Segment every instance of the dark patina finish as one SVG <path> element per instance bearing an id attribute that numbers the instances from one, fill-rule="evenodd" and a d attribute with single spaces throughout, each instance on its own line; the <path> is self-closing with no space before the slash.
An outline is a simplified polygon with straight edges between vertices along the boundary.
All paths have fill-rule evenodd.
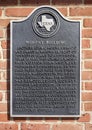
<path id="1" fill-rule="evenodd" d="M 69 21 L 64 18 L 58 11 L 50 7 L 40 7 L 31 14 L 26 20 L 22 21 L 12 21 L 11 24 L 11 116 L 80 116 L 80 22 L 76 21 Z"/>

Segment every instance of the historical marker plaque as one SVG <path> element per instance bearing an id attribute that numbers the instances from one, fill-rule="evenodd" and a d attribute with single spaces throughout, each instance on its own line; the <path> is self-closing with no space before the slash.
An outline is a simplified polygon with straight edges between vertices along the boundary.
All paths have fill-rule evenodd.
<path id="1" fill-rule="evenodd" d="M 22 21 L 12 21 L 11 24 L 11 105 L 11 116 L 15 117 L 28 116 L 80 116 L 80 21 L 71 21 L 67 20 L 55 9 L 51 7 L 45 6 L 46 7 L 41 7 L 37 9 L 26 19 Z"/>

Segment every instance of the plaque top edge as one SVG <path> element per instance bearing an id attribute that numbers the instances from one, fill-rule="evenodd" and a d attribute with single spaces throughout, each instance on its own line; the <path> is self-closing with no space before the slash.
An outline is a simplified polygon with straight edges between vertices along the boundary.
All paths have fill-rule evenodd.
<path id="1" fill-rule="evenodd" d="M 21 20 L 11 20 L 10 23 L 17 22 L 21 22 L 25 21 L 29 18 L 30 18 L 33 13 L 42 8 L 48 8 L 55 11 L 65 20 L 69 22 L 73 22 L 78 23 L 76 22 L 81 23 L 81 20 L 72 20 L 65 17 L 59 10 L 59 9 L 56 8 L 52 6 L 43 5 L 45 6 L 41 6 L 37 7 L 34 9 L 33 10 L 27 17 Z"/>

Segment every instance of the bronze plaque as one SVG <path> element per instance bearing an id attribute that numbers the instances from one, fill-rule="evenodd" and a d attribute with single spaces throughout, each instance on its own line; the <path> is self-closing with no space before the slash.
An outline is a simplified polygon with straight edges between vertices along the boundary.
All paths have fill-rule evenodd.
<path id="1" fill-rule="evenodd" d="M 40 116 L 44 117 L 49 116 L 80 116 L 80 21 L 71 21 L 67 20 L 55 9 L 51 7 L 45 6 L 46 7 L 41 7 L 35 10 L 29 17 L 22 21 L 12 21 L 11 24 L 11 116 L 16 117 L 27 116 L 25 117 L 32 116 Z"/>

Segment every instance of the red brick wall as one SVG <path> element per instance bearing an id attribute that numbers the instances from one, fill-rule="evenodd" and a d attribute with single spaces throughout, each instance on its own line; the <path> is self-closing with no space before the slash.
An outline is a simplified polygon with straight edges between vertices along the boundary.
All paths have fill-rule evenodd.
<path id="1" fill-rule="evenodd" d="M 0 130 L 92 130 L 92 0 L 0 0 Z M 82 100 L 81 105 L 82 103 L 82 109 L 81 107 L 82 114 L 80 118 L 11 118 L 9 115 L 9 101 L 10 103 L 9 95 L 10 85 L 9 81 L 10 63 L 10 55 L 9 57 L 10 44 L 9 37 L 10 39 L 9 30 L 10 29 L 9 24 L 10 20 L 17 19 L 21 19 L 24 17 L 28 16 L 29 13 L 35 8 L 40 5 L 46 5 L 44 4 L 49 5 L 56 6 L 56 7 L 63 15 L 69 19 L 80 19 L 82 23 L 82 40 L 81 38 L 82 44 L 82 72 L 81 70 L 82 78 L 82 87 L 81 85 L 82 91 Z"/>

